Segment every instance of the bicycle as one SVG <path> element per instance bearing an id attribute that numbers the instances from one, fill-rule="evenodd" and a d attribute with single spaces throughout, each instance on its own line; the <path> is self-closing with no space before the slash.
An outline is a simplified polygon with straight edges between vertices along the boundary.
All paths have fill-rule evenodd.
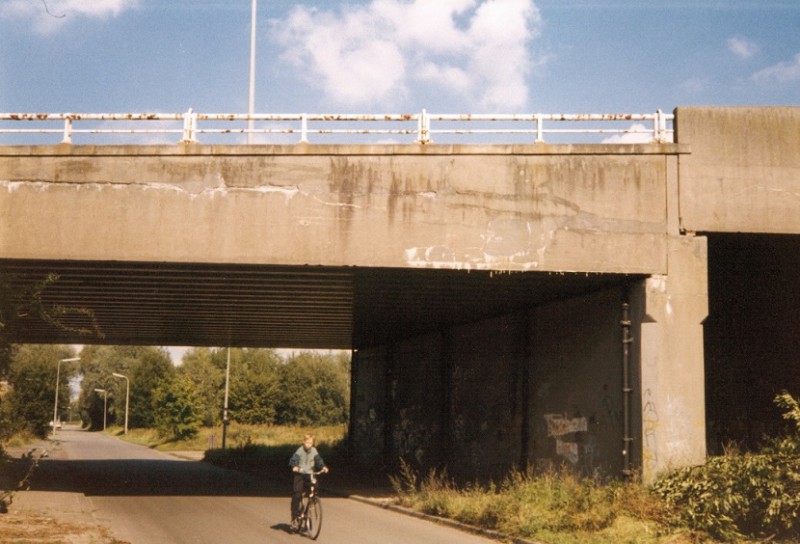
<path id="1" fill-rule="evenodd" d="M 300 511 L 297 521 L 297 532 L 313 540 L 317 539 L 320 533 L 322 522 L 322 509 L 321 502 L 317 493 L 317 476 L 323 472 L 319 471 L 308 474 L 309 480 L 309 484 L 301 496 Z"/>

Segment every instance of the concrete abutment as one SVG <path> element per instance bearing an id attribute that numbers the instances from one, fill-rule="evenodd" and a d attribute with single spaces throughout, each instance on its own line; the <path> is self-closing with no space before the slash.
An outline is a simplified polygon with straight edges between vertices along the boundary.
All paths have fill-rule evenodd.
<path id="1" fill-rule="evenodd" d="M 586 474 L 599 472 L 620 477 L 627 469 L 639 470 L 647 481 L 670 467 L 702 462 L 706 455 L 705 440 L 703 322 L 707 314 L 706 241 L 701 237 L 669 237 L 669 274 L 633 279 L 627 283 L 385 345 L 359 349 L 353 359 L 353 406 L 351 436 L 359 461 L 393 467 L 401 460 L 419 468 L 446 467 L 450 475 L 465 479 L 502 477 L 510 468 L 530 465 L 540 468 L 564 464 Z M 628 356 L 630 400 L 626 408 L 624 374 L 624 304 L 629 305 L 630 335 L 633 339 Z"/>

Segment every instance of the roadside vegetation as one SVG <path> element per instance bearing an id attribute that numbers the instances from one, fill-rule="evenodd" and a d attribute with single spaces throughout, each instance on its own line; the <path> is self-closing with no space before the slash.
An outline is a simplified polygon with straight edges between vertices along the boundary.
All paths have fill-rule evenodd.
<path id="1" fill-rule="evenodd" d="M 393 488 L 397 504 L 435 516 L 444 517 L 520 539 L 551 544 L 584 543 L 677 544 L 707 542 L 800 542 L 800 403 L 786 391 L 775 399 L 791 429 L 784 435 L 765 439 L 763 447 L 754 453 L 730 450 L 700 466 L 681 469 L 662 476 L 652 485 L 579 476 L 565 469 L 512 471 L 500 482 L 457 485 L 444 470 L 420 474 L 404 463 L 390 476 L 379 474 Z M 85 428 L 102 431 L 105 413 L 108 433 L 164 451 L 193 451 L 208 462 L 236 469 L 285 475 L 287 460 L 307 431 L 316 434 L 321 454 L 336 468 L 330 478 L 364 478 L 364 472 L 350 471 L 345 435 L 349 404 L 349 357 L 302 352 L 286 359 L 269 349 L 231 349 L 229 424 L 225 432 L 227 447 L 222 450 L 222 411 L 227 350 L 200 348 L 189 351 L 180 366 L 174 366 L 163 348 L 120 346 L 86 346 L 78 363 L 62 363 L 59 378 L 59 419 L 79 419 Z M 8 387 L 0 396 L 0 445 L 17 444 L 44 437 L 50 432 L 56 376 L 55 361 L 76 356 L 69 346 L 15 346 L 6 373 Z M 129 433 L 124 435 L 126 383 L 114 373 L 130 378 Z M 70 403 L 70 379 L 81 378 L 81 394 Z"/>
<path id="2" fill-rule="evenodd" d="M 776 397 L 775 402 L 785 410 L 783 417 L 794 424 L 794 429 L 783 436 L 766 439 L 764 447 L 757 453 L 729 452 L 722 456 L 710 458 L 704 465 L 681 469 L 662 476 L 651 487 L 638 482 L 605 481 L 598 477 L 579 477 L 566 470 L 513 472 L 498 484 L 458 486 L 443 472 L 416 473 L 405 464 L 391 481 L 401 504 L 432 515 L 453 519 L 514 537 L 555 544 L 580 542 L 588 544 L 625 543 L 638 544 L 663 543 L 676 544 L 706 542 L 776 542 L 795 543 L 800 540 L 800 403 L 785 391 Z"/>

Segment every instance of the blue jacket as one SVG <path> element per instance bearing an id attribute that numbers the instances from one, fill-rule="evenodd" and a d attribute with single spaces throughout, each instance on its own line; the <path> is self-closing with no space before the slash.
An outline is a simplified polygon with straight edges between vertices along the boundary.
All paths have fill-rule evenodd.
<path id="1" fill-rule="evenodd" d="M 296 452 L 291 457 L 289 463 L 290 467 L 299 467 L 302 474 L 309 474 L 313 472 L 319 471 L 326 465 L 314 446 L 307 453 L 302 445 L 300 446 Z"/>

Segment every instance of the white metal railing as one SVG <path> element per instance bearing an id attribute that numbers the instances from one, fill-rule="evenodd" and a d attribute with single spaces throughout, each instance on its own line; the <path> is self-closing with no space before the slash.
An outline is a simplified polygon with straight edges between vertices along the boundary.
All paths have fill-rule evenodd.
<path id="1" fill-rule="evenodd" d="M 300 135 L 299 142 L 309 143 L 309 135 L 415 135 L 414 143 L 426 144 L 433 142 L 436 135 L 470 135 L 484 137 L 488 135 L 513 135 L 538 143 L 545 142 L 545 135 L 559 134 L 576 135 L 637 135 L 637 141 L 666 142 L 672 141 L 674 115 L 659 111 L 647 114 L 435 114 L 424 111 L 417 114 L 252 114 L 198 113 L 190 109 L 183 113 L 0 113 L 0 135 L 61 134 L 61 143 L 72 143 L 73 136 L 81 134 L 110 135 L 157 135 L 180 134 L 182 143 L 199 143 L 199 135 L 226 135 L 237 134 L 270 135 L 281 134 Z M 143 124 L 160 121 L 163 125 L 156 128 L 122 128 L 123 122 Z M 24 128 L 9 128 L 17 122 L 32 122 L 37 126 Z M 562 128 L 571 123 L 582 124 L 576 128 Z M 369 123 L 381 125 L 373 128 L 365 127 Z M 76 128 L 79 123 L 89 128 Z M 621 122 L 630 126 L 620 126 Z"/>

